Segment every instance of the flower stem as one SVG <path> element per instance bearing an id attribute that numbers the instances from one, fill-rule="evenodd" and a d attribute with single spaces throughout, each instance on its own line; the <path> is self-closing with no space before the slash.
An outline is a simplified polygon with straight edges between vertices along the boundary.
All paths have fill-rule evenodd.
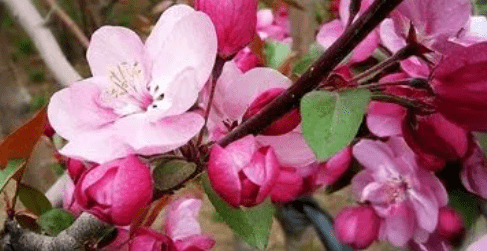
<path id="1" fill-rule="evenodd" d="M 375 0 L 369 8 L 354 22 L 345 31 L 335 42 L 331 47 L 327 49 L 315 63 L 286 91 L 269 104 L 259 113 L 237 127 L 217 143 L 223 147 L 236 140 L 248 134 L 257 134 L 282 116 L 298 105 L 302 97 L 307 93 L 315 89 L 320 83 L 379 23 L 383 21 L 396 6 L 400 4 L 403 0 Z"/>
<path id="2" fill-rule="evenodd" d="M 199 134 L 196 144 L 196 146 L 199 146 L 202 142 L 204 133 L 208 120 L 214 97 L 214 95 L 216 88 L 217 81 L 221 74 L 223 69 L 223 67 L 226 61 L 218 56 L 217 56 L 210 80 L 211 82 L 211 88 L 210 90 L 208 103 L 206 107 L 204 119 L 204 125 L 202 129 Z"/>

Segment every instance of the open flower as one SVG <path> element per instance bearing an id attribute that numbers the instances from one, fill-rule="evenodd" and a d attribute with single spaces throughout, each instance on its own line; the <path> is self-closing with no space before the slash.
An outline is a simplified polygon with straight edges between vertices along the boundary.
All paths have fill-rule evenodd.
<path id="1" fill-rule="evenodd" d="M 353 156 L 366 168 L 352 179 L 352 186 L 354 195 L 357 200 L 364 203 L 368 201 L 382 220 L 379 239 L 386 239 L 396 246 L 403 246 L 410 240 L 415 240 L 420 243 L 425 242 L 430 234 L 437 228 L 439 209 L 447 204 L 447 193 L 440 181 L 431 173 L 417 166 L 414 154 L 401 137 L 393 137 L 386 143 L 364 139 L 353 147 Z"/>
<path id="2" fill-rule="evenodd" d="M 131 154 L 153 155 L 163 153 L 178 148 L 198 133 L 204 124 L 204 120 L 200 115 L 187 111 L 192 107 L 211 72 L 216 57 L 217 43 L 215 29 L 208 16 L 185 5 L 177 5 L 165 11 L 144 44 L 134 31 L 121 27 L 105 26 L 96 31 L 93 35 L 87 53 L 87 58 L 94 77 L 76 83 L 54 94 L 48 108 L 49 119 L 56 132 L 70 142 L 60 152 L 65 155 L 101 163 Z"/>

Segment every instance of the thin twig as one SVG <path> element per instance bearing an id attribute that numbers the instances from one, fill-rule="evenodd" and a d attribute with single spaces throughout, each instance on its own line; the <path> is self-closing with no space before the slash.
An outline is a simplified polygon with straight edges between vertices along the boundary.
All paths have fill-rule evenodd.
<path id="1" fill-rule="evenodd" d="M 257 134 L 279 118 L 298 105 L 302 97 L 307 93 L 315 89 L 320 83 L 378 24 L 384 20 L 393 9 L 404 0 L 377 0 L 351 25 L 345 31 L 328 50 L 326 50 L 318 60 L 285 92 L 268 105 L 259 113 L 236 128 L 218 142 L 221 146 L 225 146 L 234 141 L 248 134 Z"/>
<path id="2" fill-rule="evenodd" d="M 83 32 L 79 27 L 71 18 L 58 4 L 56 0 L 45 0 L 48 5 L 53 9 L 55 13 L 68 28 L 78 40 L 82 46 L 86 49 L 88 48 L 89 44 L 89 40 Z"/>

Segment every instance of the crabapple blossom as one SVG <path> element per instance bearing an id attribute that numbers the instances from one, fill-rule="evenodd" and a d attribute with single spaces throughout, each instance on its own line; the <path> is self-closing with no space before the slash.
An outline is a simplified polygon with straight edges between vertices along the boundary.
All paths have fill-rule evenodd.
<path id="1" fill-rule="evenodd" d="M 339 241 L 355 249 L 365 249 L 378 239 L 378 235 L 380 226 L 380 219 L 373 208 L 369 205 L 362 205 L 355 207 L 346 207 L 341 210 L 335 218 L 334 223 L 334 231 Z"/>
<path id="2" fill-rule="evenodd" d="M 348 22 L 349 16 L 349 12 L 350 0 L 341 0 L 339 7 L 339 16 L 341 17 L 323 25 L 320 29 L 317 35 L 316 40 L 319 44 L 326 48 L 330 47 L 338 38 L 344 31 Z M 353 50 L 352 55 L 350 60 L 353 62 L 359 62 L 364 60 L 368 58 L 374 51 L 379 45 L 379 35 L 378 30 L 374 30 Z M 362 0 L 360 9 L 358 15 L 361 15 L 370 5 L 374 1 L 368 0 Z"/>
<path id="3" fill-rule="evenodd" d="M 445 55 L 445 57 L 437 66 L 434 73 L 434 78 L 431 83 L 435 93 L 438 110 L 443 115 L 449 120 L 471 131 L 487 131 L 487 103 L 485 102 L 487 95 L 487 80 L 484 73 L 487 72 L 487 42 L 483 42 L 466 47 L 462 47 L 451 51 Z"/>
<path id="4" fill-rule="evenodd" d="M 279 175 L 279 163 L 271 147 L 267 146 L 259 146 L 254 136 L 249 135 L 230 144 L 224 148 L 218 145 L 213 146 L 208 163 L 208 176 L 212 186 L 219 195 L 233 207 L 244 206 L 249 207 L 258 204 L 267 198 Z"/>
<path id="5" fill-rule="evenodd" d="M 288 202 L 296 199 L 301 196 L 309 194 L 324 185 L 330 185 L 339 180 L 350 167 L 352 160 L 352 152 L 351 147 L 347 146 L 342 150 L 323 163 L 313 163 L 305 167 L 301 167 L 297 168 L 293 167 L 287 167 L 281 166 L 279 173 L 279 176 L 272 190 L 270 195 L 273 202 L 282 203 Z"/>
<path id="6" fill-rule="evenodd" d="M 271 9 L 262 9 L 257 12 L 257 20 L 256 29 L 259 36 L 262 40 L 270 39 L 283 42 L 289 43 L 292 41 L 291 34 L 291 27 L 289 17 L 289 9 L 285 6 L 281 6 L 275 14 L 273 13 Z"/>
<path id="7" fill-rule="evenodd" d="M 472 11 L 471 1 L 467 0 L 409 0 L 402 2 L 391 16 L 391 19 L 387 19 L 383 21 L 380 27 L 380 36 L 382 44 L 394 53 L 398 51 L 406 45 L 406 39 L 410 26 L 413 25 L 415 29 L 418 42 L 430 49 L 437 50 L 442 48 L 440 44 L 449 38 L 454 37 L 461 31 L 467 27 Z M 421 76 L 425 77 L 429 75 L 430 70 L 426 63 L 419 60 L 416 56 L 408 59 L 401 61 L 401 66 L 403 70 L 412 76 Z M 444 53 L 443 50 L 438 52 Z"/>
<path id="8" fill-rule="evenodd" d="M 436 229 L 438 220 L 439 209 L 447 204 L 447 192 L 441 183 L 433 174 L 418 167 L 413 153 L 401 137 L 391 137 L 386 143 L 369 140 L 362 140 L 353 147 L 353 156 L 366 168 L 352 179 L 352 186 L 354 197 L 360 202 L 369 202 L 381 219 L 380 239 L 386 239 L 395 246 L 403 246 L 410 240 L 417 240 L 420 244 L 427 240 L 428 235 Z"/>
<path id="9" fill-rule="evenodd" d="M 251 39 L 255 36 L 257 19 L 257 0 L 195 0 L 195 8 L 207 14 L 213 22 L 215 26 L 218 39 L 218 52 L 219 56 L 225 59 L 233 57 L 236 53 L 250 43 Z"/>
<path id="10" fill-rule="evenodd" d="M 271 89 L 280 88 L 288 88 L 292 81 L 277 71 L 269 68 L 255 68 L 243 74 L 236 66 L 234 62 L 230 61 L 225 64 L 220 78 L 217 83 L 216 91 L 212 109 L 210 115 L 210 120 L 208 125 L 210 133 L 210 138 L 217 139 L 227 133 L 242 121 L 242 118 L 252 102 L 263 93 Z M 276 136 L 258 135 L 254 138 L 262 145 L 270 145 L 273 149 L 281 165 L 293 167 L 303 167 L 311 164 L 315 162 L 316 158 L 304 139 L 299 126 L 288 133 Z"/>
<path id="11" fill-rule="evenodd" d="M 263 64 L 260 59 L 249 47 L 245 47 L 237 53 L 233 60 L 237 65 L 240 70 L 245 73 L 249 70 L 254 68 L 263 66 Z"/>
<path id="12" fill-rule="evenodd" d="M 216 56 L 217 44 L 215 29 L 210 19 L 206 14 L 194 10 L 186 5 L 176 5 L 166 10 L 158 21 L 144 44 L 134 31 L 120 27 L 104 26 L 93 34 L 86 56 L 94 77 L 74 83 L 53 95 L 48 108 L 49 121 L 58 134 L 70 142 L 60 151 L 64 155 L 101 163 L 132 154 L 150 155 L 164 153 L 182 146 L 198 133 L 204 124 L 204 120 L 200 115 L 188 111 L 197 100 L 199 91 L 203 88 L 212 70 Z"/>
<path id="13" fill-rule="evenodd" d="M 440 208 L 438 224 L 436 232 L 443 238 L 447 240 L 452 243 L 458 243 L 464 237 L 465 233 L 465 227 L 462 218 L 459 213 L 455 210 L 451 208 L 447 207 L 442 207 L 444 208 Z"/>
<path id="14" fill-rule="evenodd" d="M 202 202 L 196 195 L 187 195 L 173 201 L 168 206 L 168 210 L 166 216 L 166 220 L 163 227 L 164 229 L 163 233 L 154 230 L 149 228 L 141 227 L 137 227 L 130 236 L 128 228 L 118 228 L 118 233 L 116 239 L 108 246 L 102 249 L 104 251 L 117 251 L 115 250 L 132 251 L 146 250 L 153 251 L 195 251 L 193 250 L 204 251 L 209 250 L 214 246 L 215 242 L 212 238 L 202 234 L 200 225 L 197 219 Z"/>
<path id="15" fill-rule="evenodd" d="M 140 213 L 151 200 L 153 185 L 149 166 L 133 155 L 130 156 L 100 165 L 93 167 L 89 170 L 83 173 L 75 185 L 74 194 L 74 199 L 79 206 L 85 211 L 89 212 L 96 216 L 101 220 L 116 225 L 128 225 Z"/>

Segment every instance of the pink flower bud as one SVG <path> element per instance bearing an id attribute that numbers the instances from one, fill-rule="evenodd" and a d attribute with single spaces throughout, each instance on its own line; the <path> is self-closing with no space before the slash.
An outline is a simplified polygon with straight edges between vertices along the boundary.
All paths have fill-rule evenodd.
<path id="1" fill-rule="evenodd" d="M 225 149 L 218 145 L 216 145 L 212 148 L 208 164 L 208 176 L 213 187 L 218 194 L 233 207 L 244 206 L 248 207 L 253 206 L 261 202 L 268 196 L 278 177 L 279 173 L 279 163 L 271 147 L 259 147 L 256 142 L 254 136 L 249 135 L 228 145 Z"/>
<path id="2" fill-rule="evenodd" d="M 257 13 L 257 0 L 195 0 L 195 8 L 207 14 L 213 22 L 216 29 L 218 41 L 218 53 L 220 57 L 225 58 L 231 57 L 244 47 L 248 45 L 256 33 Z"/>
<path id="3" fill-rule="evenodd" d="M 465 228 L 461 217 L 458 212 L 451 208 L 444 207 L 439 209 L 439 218 L 438 222 L 437 231 L 440 236 L 453 243 L 457 243 L 462 240 L 465 234 Z"/>
<path id="4" fill-rule="evenodd" d="M 301 117 L 298 109 L 295 108 L 280 118 L 279 120 L 275 121 L 260 134 L 272 136 L 281 135 L 289 132 L 296 128 L 301 122 Z M 247 110 L 243 116 L 243 121 L 247 120 L 258 113 L 268 104 L 285 91 L 285 89 L 281 88 L 272 88 L 262 93 L 252 102 Z"/>
<path id="5" fill-rule="evenodd" d="M 250 48 L 246 47 L 245 48 L 239 51 L 236 55 L 234 59 L 235 62 L 240 70 L 244 73 L 251 69 L 255 68 L 256 67 L 263 66 L 263 64 L 259 58 Z"/>
<path id="6" fill-rule="evenodd" d="M 77 159 L 72 158 L 68 158 L 65 163 L 66 167 L 67 170 L 69 175 L 74 182 L 75 183 L 77 183 L 78 180 L 84 172 L 88 170 L 87 167 L 84 162 Z"/>
<path id="7" fill-rule="evenodd" d="M 355 249 L 364 249 L 371 245 L 378 237 L 380 223 L 380 219 L 372 207 L 368 205 L 362 205 L 358 207 L 345 207 L 335 218 L 334 227 L 334 231 L 339 241 L 350 246 Z"/>
<path id="8" fill-rule="evenodd" d="M 83 174 L 79 179 L 76 185 L 74 193 L 75 199 L 85 211 L 89 212 L 106 222 L 117 225 L 128 225 L 144 208 L 150 202 L 152 195 L 152 180 L 149 167 L 135 156 L 133 155 L 122 159 L 118 159 L 111 162 L 96 166 Z"/>
<path id="9" fill-rule="evenodd" d="M 322 185 L 324 184 L 329 185 L 333 184 L 341 178 L 346 171 L 350 168 L 352 161 L 352 149 L 349 145 L 342 150 L 333 156 L 327 161 L 324 163 L 319 164 L 319 171 L 314 175 L 315 183 Z"/>
<path id="10" fill-rule="evenodd" d="M 44 125 L 44 135 L 45 135 L 50 138 L 52 138 L 56 132 L 55 131 L 53 127 L 51 125 L 49 121 L 45 121 L 47 122 Z"/>
<path id="11" fill-rule="evenodd" d="M 487 69 L 487 41 L 470 46 L 450 51 L 438 65 L 434 73 L 435 78 L 433 79 L 432 83 L 436 96 L 438 111 L 442 113 L 446 118 L 469 130 L 476 131 L 487 131 L 487 79 L 486 75 Z"/>
<path id="12" fill-rule="evenodd" d="M 467 133 L 464 129 L 449 121 L 439 113 L 428 115 L 415 115 L 411 120 L 406 120 L 403 126 L 403 135 L 409 145 L 413 141 L 426 152 L 433 154 L 446 160 L 455 160 L 463 157 L 466 153 L 468 145 Z"/>

